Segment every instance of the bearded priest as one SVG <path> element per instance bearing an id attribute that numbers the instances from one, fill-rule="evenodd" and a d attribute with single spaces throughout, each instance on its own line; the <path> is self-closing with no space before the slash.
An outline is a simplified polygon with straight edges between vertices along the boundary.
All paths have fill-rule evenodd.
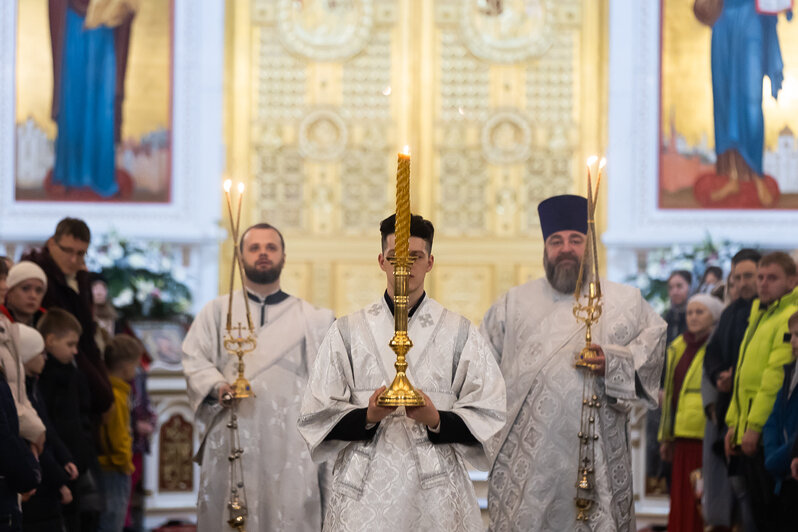
<path id="1" fill-rule="evenodd" d="M 537 207 L 545 245 L 543 261 L 546 276 L 511 289 L 488 310 L 480 327 L 495 353 L 507 385 L 507 426 L 488 444 L 494 459 L 489 478 L 488 506 L 491 530 L 561 531 L 566 530 L 635 531 L 631 460 L 627 427 L 631 404 L 641 400 L 650 408 L 655 408 L 664 353 L 665 323 L 642 297 L 638 289 L 601 280 L 603 313 L 592 329 L 594 346 L 598 353 L 594 367 L 594 394 L 598 403 L 594 442 L 593 502 L 586 521 L 576 519 L 577 475 L 579 471 L 581 416 L 586 371 L 575 369 L 575 359 L 585 345 L 585 325 L 574 318 L 574 294 L 586 245 L 587 221 L 587 200 L 581 196 L 565 195 L 548 198 Z"/>
<path id="2" fill-rule="evenodd" d="M 270 224 L 260 223 L 245 230 L 239 243 L 248 299 L 257 343 L 255 351 L 244 355 L 245 374 L 255 395 L 239 401 L 237 414 L 243 464 L 244 487 L 247 494 L 247 528 L 254 531 L 267 530 L 317 531 L 321 529 L 323 468 L 313 462 L 296 428 L 301 398 L 313 360 L 323 337 L 333 320 L 332 311 L 317 308 L 280 290 L 280 275 L 285 262 L 285 244 L 282 234 Z M 227 504 L 230 494 L 230 433 L 225 395 L 234 393 L 231 384 L 237 376 L 237 358 L 224 348 L 229 296 L 224 295 L 208 303 L 196 317 L 183 343 L 183 364 L 190 402 L 203 433 L 197 459 L 202 465 L 197 513 L 199 532 L 217 532 L 229 529 Z M 232 325 L 247 324 L 244 294 L 239 289 L 232 295 Z"/>

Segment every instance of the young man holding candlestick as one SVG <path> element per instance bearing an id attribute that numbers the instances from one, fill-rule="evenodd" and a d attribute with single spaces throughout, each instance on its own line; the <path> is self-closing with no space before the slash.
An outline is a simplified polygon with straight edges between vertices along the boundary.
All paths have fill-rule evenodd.
<path id="1" fill-rule="evenodd" d="M 323 341 L 303 399 L 299 428 L 315 461 L 335 460 L 330 499 L 325 518 L 325 530 L 359 531 L 384 530 L 403 522 L 402 529 L 415 530 L 477 531 L 483 529 L 478 504 L 464 461 L 483 470 L 488 466 L 484 443 L 504 425 L 505 387 L 498 368 L 484 339 L 467 319 L 448 310 L 425 294 L 424 279 L 435 263 L 431 252 L 434 230 L 430 222 L 417 215 L 409 217 L 409 234 L 407 251 L 414 260 L 410 268 L 407 289 L 408 335 L 414 344 L 407 355 L 409 380 L 424 398 L 425 406 L 380 407 L 377 398 L 394 379 L 396 356 L 389 346 L 395 327 L 394 261 L 401 247 L 396 242 L 400 229 L 394 215 L 381 222 L 382 250 L 377 261 L 386 275 L 387 289 L 372 305 L 336 321 Z"/>
<path id="2" fill-rule="evenodd" d="M 493 350 L 507 383 L 507 426 L 489 443 L 493 461 L 489 482 L 488 503 L 491 530 L 561 531 L 566 530 L 635 530 L 631 459 L 627 433 L 628 416 L 633 403 L 641 399 L 651 408 L 655 406 L 663 360 L 666 324 L 634 288 L 601 280 L 602 315 L 592 327 L 592 344 L 598 355 L 591 373 L 575 368 L 575 359 L 585 345 L 585 325 L 574 318 L 575 289 L 585 249 L 588 226 L 586 198 L 567 194 L 546 199 L 538 207 L 545 246 L 543 262 L 546 276 L 511 289 L 490 308 L 480 325 Z M 584 385 L 588 378 L 594 381 L 590 422 L 596 424 L 591 468 L 591 502 L 587 521 L 578 521 L 574 501 L 577 494 Z"/>
<path id="3" fill-rule="evenodd" d="M 244 356 L 245 376 L 250 382 L 254 396 L 240 400 L 237 409 L 245 487 L 249 496 L 247 502 L 247 529 L 254 530 L 319 531 L 322 519 L 322 468 L 313 462 L 296 428 L 301 396 L 307 382 L 310 367 L 323 337 L 333 320 L 332 311 L 317 308 L 280 290 L 280 275 L 285 262 L 285 245 L 281 233 L 270 224 L 260 223 L 245 230 L 239 244 L 252 322 L 257 343 L 256 350 Z M 204 431 L 197 458 L 201 465 L 198 512 L 198 531 L 216 532 L 227 529 L 230 464 L 228 458 L 230 447 L 226 395 L 234 393 L 230 384 L 237 376 L 238 360 L 223 347 L 229 310 L 233 327 L 241 324 L 245 330 L 248 322 L 246 303 L 241 289 L 231 295 L 223 295 L 207 304 L 195 319 L 183 344 L 183 362 L 191 404 Z"/>

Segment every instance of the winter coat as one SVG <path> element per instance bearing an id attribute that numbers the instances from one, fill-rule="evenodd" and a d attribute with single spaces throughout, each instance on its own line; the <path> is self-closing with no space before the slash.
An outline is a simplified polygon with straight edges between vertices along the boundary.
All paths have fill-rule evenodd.
<path id="1" fill-rule="evenodd" d="M 727 426 L 735 428 L 734 444 L 740 445 L 744 434 L 747 429 L 761 432 L 770 414 L 778 392 L 782 385 L 784 373 L 783 366 L 793 360 L 787 321 L 790 315 L 798 311 L 798 288 L 789 293 L 762 309 L 758 299 L 754 301 L 749 318 L 749 324 L 742 344 L 736 368 L 731 402 L 726 417 Z"/>

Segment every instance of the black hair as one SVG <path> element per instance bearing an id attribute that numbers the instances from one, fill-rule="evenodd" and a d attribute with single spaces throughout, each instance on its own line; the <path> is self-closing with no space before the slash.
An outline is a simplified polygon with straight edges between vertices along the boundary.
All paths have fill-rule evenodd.
<path id="1" fill-rule="evenodd" d="M 427 253 L 431 254 L 434 236 L 434 227 L 432 223 L 419 215 L 411 215 L 410 228 L 410 236 L 421 238 L 427 243 Z M 386 245 L 388 235 L 395 233 L 396 214 L 391 215 L 380 222 L 381 244 L 384 253 Z"/>
<path id="2" fill-rule="evenodd" d="M 723 272 L 721 268 L 717 266 L 708 266 L 706 269 L 702 278 L 702 282 L 706 280 L 707 275 L 712 274 L 719 280 L 723 280 Z"/>
<path id="3" fill-rule="evenodd" d="M 244 250 L 243 245 L 245 236 L 252 230 L 259 229 L 270 229 L 276 232 L 279 236 L 283 252 L 285 252 L 285 244 L 283 236 L 281 232 L 275 227 L 270 224 L 263 222 L 252 225 L 248 228 L 241 234 L 239 245 L 239 249 L 242 253 Z"/>
<path id="4" fill-rule="evenodd" d="M 751 261 L 757 264 L 762 257 L 761 253 L 755 249 L 747 248 L 743 248 L 734 255 L 731 260 L 731 264 L 734 265 L 744 261 Z"/>
<path id="5" fill-rule="evenodd" d="M 674 276 L 678 276 L 684 279 L 689 286 L 693 285 L 692 284 L 693 277 L 691 272 L 686 270 L 675 270 L 671 272 L 668 278 L 669 282 Z"/>

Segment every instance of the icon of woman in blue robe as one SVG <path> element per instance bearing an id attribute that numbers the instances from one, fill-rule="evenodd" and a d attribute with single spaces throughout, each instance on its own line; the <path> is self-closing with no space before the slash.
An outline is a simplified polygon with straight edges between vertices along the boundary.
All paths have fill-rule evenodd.
<path id="1" fill-rule="evenodd" d="M 783 79 L 783 64 L 776 27 L 777 16 L 757 13 L 755 0 L 724 0 L 722 12 L 712 27 L 711 52 L 711 63 L 714 110 L 715 147 L 717 156 L 716 171 L 719 176 L 728 176 L 727 184 L 712 193 L 711 200 L 717 202 L 740 191 L 740 181 L 754 181 L 760 202 L 764 206 L 771 206 L 775 200 L 765 184 L 762 164 L 764 147 L 763 78 L 769 76 L 773 98 L 777 98 Z"/>
<path id="2" fill-rule="evenodd" d="M 48 0 L 50 29 L 53 57 L 53 82 L 52 117 L 58 126 L 55 144 L 55 162 L 52 174 L 52 183 L 71 189 L 89 188 L 101 197 L 113 197 L 119 190 L 116 175 L 115 151 L 121 136 L 122 103 L 131 24 L 135 13 L 135 4 L 125 0 Z"/>

